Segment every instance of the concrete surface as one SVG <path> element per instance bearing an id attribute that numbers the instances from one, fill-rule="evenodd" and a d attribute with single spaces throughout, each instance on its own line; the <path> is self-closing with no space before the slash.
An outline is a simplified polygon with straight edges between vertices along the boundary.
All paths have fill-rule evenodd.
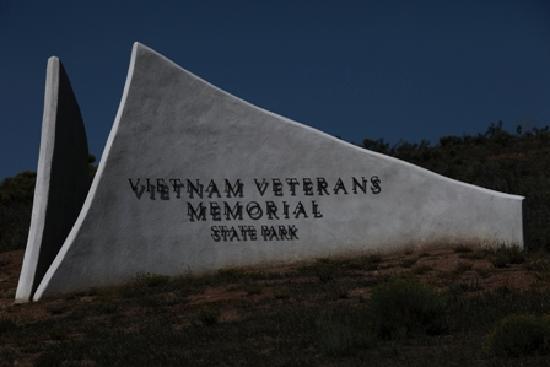
<path id="1" fill-rule="evenodd" d="M 48 61 L 45 91 L 41 141 L 31 221 L 26 249 L 16 295 L 16 302 L 27 302 L 47 271 L 76 220 L 87 194 L 90 184 L 88 169 L 88 152 L 86 135 L 78 104 L 63 66 L 57 57 L 51 57 Z"/>
<path id="2" fill-rule="evenodd" d="M 136 43 L 133 49 L 123 96 L 96 174 L 80 215 L 34 295 L 34 299 L 95 286 L 116 285 L 131 279 L 140 273 L 176 274 L 207 271 L 230 267 L 354 253 L 439 244 L 523 244 L 522 197 L 500 193 L 452 180 L 405 162 L 354 146 L 322 132 L 254 106 L 211 85 L 143 45 Z"/>

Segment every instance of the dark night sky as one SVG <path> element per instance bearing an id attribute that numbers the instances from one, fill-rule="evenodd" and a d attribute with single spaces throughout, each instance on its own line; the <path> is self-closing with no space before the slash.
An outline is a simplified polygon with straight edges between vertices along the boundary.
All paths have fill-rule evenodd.
<path id="1" fill-rule="evenodd" d="M 424 137 L 434 142 L 443 135 L 483 132 L 491 122 L 502 120 L 511 131 L 520 123 L 527 127 L 550 125 L 550 3 L 546 1 L 479 1 L 224 1 L 54 1 L 0 0 L 0 99 L 2 132 L 0 136 L 0 178 L 28 169 L 35 170 L 40 139 L 45 68 L 49 55 L 58 55 L 68 71 L 83 113 L 91 151 L 99 158 L 119 105 L 133 41 L 139 41 L 162 53 L 183 67 L 233 94 L 272 111 L 351 141 L 360 142 L 364 137 L 381 138 L 394 143 L 401 139 L 417 141 Z"/>

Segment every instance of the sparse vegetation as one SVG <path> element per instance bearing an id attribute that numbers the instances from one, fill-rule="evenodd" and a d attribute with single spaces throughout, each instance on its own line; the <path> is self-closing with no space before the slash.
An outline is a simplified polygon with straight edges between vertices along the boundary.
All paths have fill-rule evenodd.
<path id="1" fill-rule="evenodd" d="M 493 265 L 498 268 L 504 268 L 510 266 L 508 265 L 520 264 L 524 263 L 525 259 L 524 252 L 517 246 L 508 246 L 502 245 L 496 249 L 495 254 L 493 260 Z"/>
<path id="2" fill-rule="evenodd" d="M 12 178 L 7 178 L 0 182 L 0 252 L 5 251 L 22 248 L 26 245 L 28 230 L 29 229 L 36 174 L 32 172 L 22 172 Z"/>
<path id="3" fill-rule="evenodd" d="M 415 265 L 418 259 L 419 258 L 409 258 L 407 259 L 403 259 L 405 260 L 401 261 L 401 266 L 404 268 L 410 268 L 414 265 Z"/>
<path id="4" fill-rule="evenodd" d="M 215 325 L 218 321 L 219 315 L 218 311 L 212 308 L 206 308 L 199 311 L 197 319 L 202 325 L 209 326 Z"/>
<path id="5" fill-rule="evenodd" d="M 540 316 L 529 314 L 512 314 L 499 321 L 488 337 L 486 346 L 488 350 L 497 355 L 507 357 L 529 356 L 534 354 L 543 355 L 550 353 L 550 316 Z"/>
<path id="6" fill-rule="evenodd" d="M 476 249 L 469 252 L 461 252 L 459 253 L 459 257 L 463 259 L 477 260 L 486 258 L 490 252 L 488 249 L 484 248 L 478 248 L 480 249 Z"/>
<path id="7" fill-rule="evenodd" d="M 323 259 L 318 259 L 315 263 L 303 266 L 298 269 L 298 272 L 301 274 L 311 276 L 316 276 L 321 283 L 326 283 L 334 279 L 335 275 L 339 272 L 341 265 L 341 261 L 335 259 L 321 258 Z"/>
<path id="8" fill-rule="evenodd" d="M 419 265 L 421 266 L 416 266 L 413 270 L 414 274 L 419 275 L 425 274 L 426 273 L 432 270 L 432 267 L 428 265 Z"/>
<path id="9" fill-rule="evenodd" d="M 383 339 L 392 339 L 412 336 L 418 334 L 436 335 L 446 330 L 445 305 L 445 299 L 429 287 L 415 281 L 406 279 L 396 279 L 376 287 L 373 291 L 369 309 L 373 321 L 376 334 Z"/>
<path id="10" fill-rule="evenodd" d="M 485 132 L 477 135 L 449 136 L 442 137 L 434 144 L 424 140 L 419 143 L 401 141 L 393 147 L 382 140 L 363 139 L 364 148 L 384 153 L 415 164 L 446 176 L 483 187 L 509 193 L 526 196 L 525 211 L 525 238 L 529 249 L 550 248 L 550 179 L 550 175 L 546 174 L 550 166 L 550 128 L 547 126 L 543 128 L 523 129 L 520 125 L 514 133 L 506 131 L 500 121 L 490 125 Z"/>
<path id="11" fill-rule="evenodd" d="M 0 318 L 0 334 L 1 334 L 14 330 L 16 327 L 16 325 L 14 321 L 6 318 Z"/>
<path id="12" fill-rule="evenodd" d="M 329 356 L 341 357 L 352 356 L 362 351 L 376 346 L 377 342 L 376 336 L 372 333 L 369 320 L 366 312 L 362 309 L 357 309 L 345 310 L 338 308 L 321 313 L 316 323 L 319 337 L 319 345 L 322 352 Z"/>
<path id="13" fill-rule="evenodd" d="M 460 245 L 456 247 L 455 246 L 454 251 L 456 253 L 471 253 L 473 251 L 472 248 L 464 245 Z"/>
<path id="14" fill-rule="evenodd" d="M 15 177 L 10 177 L 0 180 L 0 252 L 21 248 L 25 247 L 31 218 L 32 204 L 36 179 L 36 172 L 25 171 L 17 174 Z M 92 155 L 89 155 L 89 174 L 91 178 L 95 175 L 96 167 L 94 164 L 96 158 Z"/>
<path id="15" fill-rule="evenodd" d="M 137 274 L 135 282 L 132 286 L 140 287 L 141 286 L 150 287 L 154 287 L 166 285 L 170 281 L 170 277 L 157 274 L 147 273 L 142 274 Z"/>
<path id="16" fill-rule="evenodd" d="M 472 269 L 472 265 L 471 263 L 459 262 L 455 270 L 455 273 L 460 275 L 461 274 Z"/>
<path id="17" fill-rule="evenodd" d="M 549 366 L 550 360 L 543 349 L 513 358 L 495 351 L 489 342 L 500 320 L 514 314 L 537 315 L 537 321 L 550 312 L 550 280 L 532 278 L 523 288 L 501 286 L 527 273 L 536 274 L 546 269 L 542 259 L 550 261 L 544 252 L 536 260 L 530 253 L 524 265 L 505 268 L 487 267 L 488 280 L 455 274 L 446 264 L 455 264 L 461 254 L 449 249 L 431 252 L 410 270 L 401 267 L 401 258 L 393 254 L 322 260 L 283 268 L 227 270 L 201 276 L 164 277 L 152 274 L 140 274 L 126 286 L 89 290 L 34 304 L 15 305 L 0 292 L 0 366 L 11 366 L 15 363 L 40 366 L 79 365 L 112 366 L 179 365 L 202 366 L 222 365 L 303 366 L 331 365 L 336 366 L 364 365 L 375 366 L 453 366 L 460 365 L 485 366 Z M 9 281 L 0 283 L 0 290 L 14 288 L 17 281 L 16 266 L 10 263 L 12 257 L 0 255 L 6 269 L 14 269 Z M 319 280 L 319 267 L 332 267 L 331 280 L 324 282 Z M 495 251 L 487 253 L 487 258 L 467 261 L 487 265 L 495 255 Z M 376 272 L 366 270 L 367 263 L 379 266 Z M 426 272 L 414 271 L 425 266 Z M 406 258 L 420 258 L 413 253 Z"/>

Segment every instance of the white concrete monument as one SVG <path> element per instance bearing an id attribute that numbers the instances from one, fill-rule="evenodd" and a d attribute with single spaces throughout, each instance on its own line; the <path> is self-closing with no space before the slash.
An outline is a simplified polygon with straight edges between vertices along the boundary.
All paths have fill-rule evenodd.
<path id="1" fill-rule="evenodd" d="M 522 197 L 488 190 L 447 178 L 405 162 L 354 146 L 322 132 L 262 109 L 231 95 L 190 73 L 149 48 L 136 42 L 133 49 L 122 100 L 94 179 L 79 213 L 66 237 L 47 248 L 56 250 L 55 259 L 45 258 L 48 268 L 43 276 L 24 264 L 17 297 L 21 301 L 94 287 L 121 284 L 141 273 L 175 275 L 190 271 L 196 273 L 230 267 L 441 244 L 523 245 Z M 53 199 L 52 195 L 36 194 L 25 262 L 42 260 L 43 239 L 31 233 L 39 218 L 33 215 Z M 56 158 L 44 158 L 46 152 L 41 148 L 39 161 L 55 166 Z M 42 175 L 60 174 L 70 176 L 71 172 L 56 172 L 42 169 Z M 55 131 L 47 128 L 45 113 L 44 134 L 51 138 Z"/>
<path id="2" fill-rule="evenodd" d="M 31 220 L 26 250 L 16 294 L 17 301 L 27 301 L 35 290 L 57 254 L 75 221 L 81 209 L 90 186 L 90 178 L 88 164 L 88 151 L 86 135 L 79 108 L 66 73 L 58 58 L 52 56 L 48 61 L 44 99 L 44 109 L 41 142 Z"/>

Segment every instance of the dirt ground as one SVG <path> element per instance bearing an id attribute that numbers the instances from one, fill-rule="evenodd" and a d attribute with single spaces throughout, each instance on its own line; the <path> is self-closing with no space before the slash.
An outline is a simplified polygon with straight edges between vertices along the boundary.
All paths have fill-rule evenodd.
<path id="1" fill-rule="evenodd" d="M 78 349 L 74 343 L 93 343 L 88 339 L 97 333 L 118 329 L 129 335 L 143 335 L 143 324 L 169 322 L 171 333 L 192 330 L 198 334 L 208 331 L 195 331 L 197 325 L 244 325 L 258 317 L 270 317 L 275 310 L 291 307 L 297 313 L 310 309 L 321 310 L 327 307 L 356 307 L 367 303 L 374 287 L 382 282 L 398 277 L 413 278 L 442 292 L 459 291 L 463 297 L 473 297 L 500 289 L 511 291 L 546 290 L 550 285 L 550 258 L 543 254 L 475 249 L 458 247 L 376 254 L 352 258 L 326 259 L 260 269 L 256 268 L 226 270 L 208 276 L 172 278 L 151 276 L 121 287 L 89 290 L 33 303 L 15 304 L 14 298 L 23 255 L 23 250 L 0 253 L 0 343 L 0 366 L 55 365 L 59 360 L 50 361 L 54 349 L 61 346 L 70 353 Z M 84 360 L 72 365 L 110 365 L 101 361 L 94 351 L 99 349 L 98 355 L 109 354 L 108 346 L 101 344 L 98 348 L 77 352 L 87 356 Z M 196 346 L 196 353 L 208 353 L 208 348 L 221 348 L 217 346 Z M 270 351 L 273 336 L 260 334 Z M 311 351 L 313 357 L 304 365 L 316 365 L 319 353 Z M 180 351 L 169 350 L 162 356 L 169 359 L 173 352 L 183 359 Z M 344 365 L 348 362 L 339 360 L 330 365 Z M 211 353 L 206 359 L 215 357 L 215 353 Z M 254 332 L 261 326 L 260 321 Z"/>

